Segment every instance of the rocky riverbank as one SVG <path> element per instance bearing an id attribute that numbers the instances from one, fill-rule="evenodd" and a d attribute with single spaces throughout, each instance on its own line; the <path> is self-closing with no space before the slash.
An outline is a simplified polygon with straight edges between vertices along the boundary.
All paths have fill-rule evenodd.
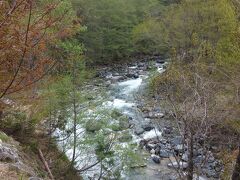
<path id="1" fill-rule="evenodd" d="M 130 79 L 137 79 L 140 77 L 147 77 L 134 97 L 137 101 L 136 105 L 141 115 L 137 119 L 130 116 L 129 118 L 129 122 L 135 134 L 139 139 L 139 147 L 150 153 L 149 154 L 149 159 L 160 166 L 156 168 L 156 172 L 165 169 L 165 173 L 161 172 L 163 179 L 177 179 L 177 173 L 178 169 L 185 170 L 188 166 L 188 151 L 185 140 L 180 136 L 173 119 L 170 116 L 166 110 L 156 104 L 156 97 L 150 97 L 146 89 L 146 85 L 148 82 L 149 72 L 156 70 L 160 73 L 164 72 L 166 65 L 165 60 L 158 59 L 153 61 L 133 63 L 118 67 L 112 68 L 107 68 L 100 71 L 96 76 L 106 79 L 107 85 L 110 85 L 123 82 Z M 201 179 L 219 179 L 223 168 L 222 162 L 215 158 L 216 154 L 210 150 L 215 148 L 210 146 L 208 151 L 201 148 L 200 141 L 198 146 L 194 146 L 194 163 L 196 167 L 200 167 L 203 171 L 199 174 Z M 132 81 L 132 83 L 139 83 L 136 81 Z M 120 97 L 123 98 L 124 94 Z M 167 171 L 165 167 L 169 169 Z"/>

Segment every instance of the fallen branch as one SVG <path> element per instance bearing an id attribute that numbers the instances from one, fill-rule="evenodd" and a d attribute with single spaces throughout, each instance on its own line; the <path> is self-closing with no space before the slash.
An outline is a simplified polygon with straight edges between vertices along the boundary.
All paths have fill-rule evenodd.
<path id="1" fill-rule="evenodd" d="M 45 159 L 41 150 L 39 149 L 38 149 L 40 157 L 45 167 L 45 168 L 47 171 L 51 179 L 54 180 L 54 178 L 52 174 L 50 169 L 49 168 L 48 164 Z"/>

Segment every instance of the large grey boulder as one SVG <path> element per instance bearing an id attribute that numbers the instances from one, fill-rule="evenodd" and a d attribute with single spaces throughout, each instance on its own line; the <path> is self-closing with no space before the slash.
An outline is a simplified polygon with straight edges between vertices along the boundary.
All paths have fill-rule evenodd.
<path id="1" fill-rule="evenodd" d="M 0 143 L 0 161 L 9 162 L 18 162 L 19 160 L 18 154 L 16 149 L 13 147 L 11 147 L 11 148 L 4 145 L 4 143 Z"/>

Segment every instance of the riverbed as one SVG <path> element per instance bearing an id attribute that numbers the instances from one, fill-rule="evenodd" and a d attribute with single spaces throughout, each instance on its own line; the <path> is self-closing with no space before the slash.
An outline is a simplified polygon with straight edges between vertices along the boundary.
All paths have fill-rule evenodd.
<path id="1" fill-rule="evenodd" d="M 85 170 L 80 173 L 84 179 L 97 179 L 103 175 L 108 179 L 118 179 L 141 180 L 147 179 L 151 180 L 160 179 L 166 180 L 171 179 L 179 179 L 174 168 L 186 168 L 187 164 L 187 160 L 183 158 L 185 150 L 183 146 L 181 137 L 174 135 L 169 141 L 162 134 L 172 134 L 172 126 L 159 125 L 158 121 L 165 122 L 165 112 L 159 107 L 155 107 L 145 112 L 144 107 L 145 105 L 143 99 L 144 93 L 148 93 L 148 83 L 151 76 L 164 72 L 167 63 L 162 61 L 147 61 L 129 64 L 117 67 L 106 67 L 98 70 L 96 78 L 89 83 L 85 85 L 81 91 L 83 95 L 89 97 L 83 102 L 79 111 L 79 119 L 77 129 L 78 138 L 77 143 L 77 155 L 75 167 L 79 170 Z M 97 163 L 99 159 L 95 149 L 99 146 L 94 143 L 102 138 L 105 142 L 104 136 L 108 136 L 107 138 L 112 136 L 117 137 L 112 144 L 111 149 L 114 153 L 110 158 L 106 158 L 103 163 Z M 63 141 L 59 142 L 59 146 L 71 160 L 73 150 L 73 136 L 71 135 Z M 172 151 L 182 153 L 180 164 L 181 167 L 177 167 L 176 160 L 173 158 Z M 131 158 L 131 153 L 140 159 L 130 164 L 124 163 Z M 62 138 L 66 137 L 66 131 L 56 130 L 55 135 Z M 71 117 L 65 129 L 71 129 L 72 125 Z M 115 171 L 120 174 L 116 177 L 114 174 Z M 101 128 L 95 125 L 100 124 Z M 115 164 L 109 162 L 113 160 Z M 113 134 L 112 129 L 115 129 Z M 105 170 L 103 171 L 103 164 Z"/>

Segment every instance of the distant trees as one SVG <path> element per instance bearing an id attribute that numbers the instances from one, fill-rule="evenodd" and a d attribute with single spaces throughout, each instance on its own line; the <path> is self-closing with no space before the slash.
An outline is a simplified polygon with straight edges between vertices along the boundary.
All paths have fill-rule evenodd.
<path id="1" fill-rule="evenodd" d="M 119 1 L 113 0 L 90 0 L 86 1 L 82 0 L 74 0 L 73 2 L 74 6 L 82 20 L 82 24 L 86 26 L 86 31 L 79 36 L 78 35 L 78 39 L 83 42 L 87 50 L 86 52 L 86 56 L 93 61 L 103 62 L 106 63 L 113 60 L 122 60 L 127 57 L 134 55 L 136 53 L 133 40 L 133 28 L 142 21 L 150 10 L 150 9 L 156 2 L 156 0 L 123 0 Z"/>

